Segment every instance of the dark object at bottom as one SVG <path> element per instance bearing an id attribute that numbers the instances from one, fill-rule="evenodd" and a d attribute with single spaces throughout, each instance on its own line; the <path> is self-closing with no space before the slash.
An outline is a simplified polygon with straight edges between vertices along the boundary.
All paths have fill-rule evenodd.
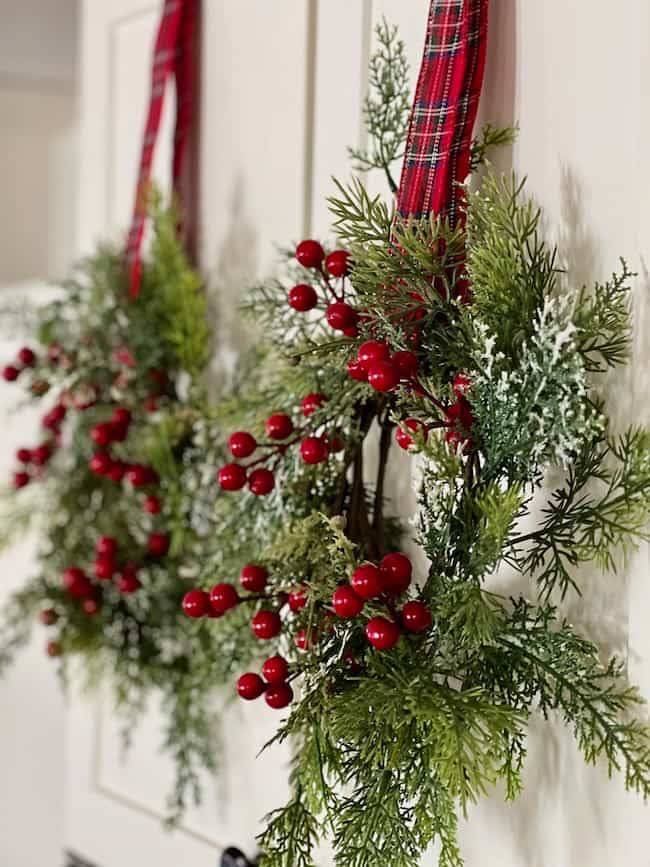
<path id="1" fill-rule="evenodd" d="M 220 867 L 257 867 L 257 861 L 251 861 L 238 849 L 234 847 L 228 847 L 221 856 Z"/>

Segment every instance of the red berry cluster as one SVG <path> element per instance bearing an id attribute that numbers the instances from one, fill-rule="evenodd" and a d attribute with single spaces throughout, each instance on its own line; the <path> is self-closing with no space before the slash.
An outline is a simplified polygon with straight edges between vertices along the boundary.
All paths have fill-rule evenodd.
<path id="1" fill-rule="evenodd" d="M 345 277 L 349 274 L 349 252 L 340 249 L 332 251 L 326 256 L 322 245 L 316 241 L 308 239 L 298 244 L 295 253 L 297 261 L 306 269 L 315 270 L 323 297 L 323 306 L 326 320 L 329 326 L 349 337 L 356 337 L 358 333 L 359 312 L 345 301 L 346 293 Z M 296 285 L 288 293 L 288 303 L 297 312 L 307 312 L 319 306 L 319 294 L 311 284 L 301 283 Z M 332 280 L 340 280 L 339 285 L 335 284 Z"/>
<path id="2" fill-rule="evenodd" d="M 408 557 L 401 553 L 395 552 L 386 555 L 378 565 L 367 563 L 360 566 L 353 572 L 349 583 L 342 584 L 333 592 L 332 603 L 337 616 L 344 619 L 353 619 L 361 615 L 366 603 L 372 601 L 374 605 L 385 605 L 390 616 L 376 615 L 367 621 L 365 631 L 368 642 L 378 650 L 389 650 L 398 642 L 402 629 L 417 633 L 427 631 L 432 625 L 431 613 L 423 602 L 416 600 L 408 601 L 399 612 L 396 606 L 396 598 L 407 591 L 411 583 L 412 565 Z"/>
<path id="3" fill-rule="evenodd" d="M 117 539 L 109 536 L 102 536 L 97 540 L 92 575 L 92 579 L 80 567 L 70 567 L 63 572 L 63 583 L 66 590 L 71 597 L 81 600 L 83 609 L 88 616 L 98 612 L 101 602 L 101 586 L 103 582 L 114 581 L 120 593 L 126 595 L 136 592 L 142 585 L 138 577 L 138 564 L 130 560 L 120 562 Z"/>
<path id="4" fill-rule="evenodd" d="M 289 673 L 289 667 L 287 661 L 280 655 L 274 655 L 264 662 L 261 669 L 262 677 L 253 672 L 247 672 L 239 677 L 237 683 L 237 690 L 240 697 L 246 700 L 253 700 L 259 698 L 263 693 L 266 702 L 272 709 L 282 709 L 290 704 L 294 696 L 293 691 L 288 681 Z"/>
<path id="5" fill-rule="evenodd" d="M 36 363 L 36 355 L 33 350 L 28 347 L 23 347 L 18 352 L 16 358 L 13 363 L 7 365 L 3 368 L 2 373 L 3 379 L 8 382 L 12 382 L 16 381 L 23 370 L 34 367 Z"/>
<path id="6" fill-rule="evenodd" d="M 300 455 L 305 463 L 312 465 L 326 461 L 331 453 L 339 451 L 344 447 L 338 435 L 331 436 L 311 430 L 310 425 L 302 428 L 296 428 L 290 416 L 283 413 L 276 413 L 267 418 L 264 430 L 269 441 L 261 443 L 248 431 L 237 431 L 229 437 L 229 449 L 234 458 L 241 459 L 250 458 L 257 449 L 265 449 L 264 453 L 249 464 L 231 463 L 225 465 L 218 471 L 218 483 L 224 491 L 239 491 L 246 483 L 253 494 L 260 496 L 270 493 L 275 484 L 274 468 L 290 447 L 299 443 Z M 312 391 L 301 400 L 301 408 L 304 418 L 309 419 L 327 400 L 326 395 Z M 271 467 L 259 465 L 271 463 Z"/>

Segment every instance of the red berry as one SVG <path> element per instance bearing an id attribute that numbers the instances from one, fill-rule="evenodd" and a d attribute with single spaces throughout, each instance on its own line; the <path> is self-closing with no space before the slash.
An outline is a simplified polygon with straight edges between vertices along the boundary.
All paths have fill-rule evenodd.
<path id="1" fill-rule="evenodd" d="M 382 560 L 379 566 L 384 589 L 388 592 L 395 595 L 405 592 L 410 587 L 412 572 L 412 564 L 408 557 L 402 553 L 394 552 L 386 555 Z"/>
<path id="2" fill-rule="evenodd" d="M 113 428 L 111 424 L 106 422 L 95 425 L 91 430 L 90 433 L 91 438 L 95 444 L 101 447 L 106 447 L 112 442 L 113 436 Z"/>
<path id="3" fill-rule="evenodd" d="M 293 612 L 297 612 L 306 606 L 308 600 L 307 593 L 305 588 L 298 588 L 291 591 L 288 595 L 288 603 L 289 607 Z"/>
<path id="4" fill-rule="evenodd" d="M 46 651 L 48 656 L 53 658 L 61 655 L 63 651 L 61 646 L 58 642 L 54 641 L 49 641 L 46 646 Z"/>
<path id="5" fill-rule="evenodd" d="M 370 564 L 364 564 L 356 569 L 351 578 L 351 584 L 354 591 L 357 595 L 364 599 L 371 599 L 380 596 L 384 589 L 381 572 L 377 566 Z"/>
<path id="6" fill-rule="evenodd" d="M 304 268 L 319 268 L 323 260 L 325 254 L 322 245 L 315 240 L 307 239 L 298 244 L 295 254 L 298 261 Z"/>
<path id="7" fill-rule="evenodd" d="M 16 458 L 20 463 L 29 464 L 32 458 L 32 453 L 30 449 L 24 448 L 19 448 L 16 452 Z"/>
<path id="8" fill-rule="evenodd" d="M 19 351 L 17 356 L 20 363 L 24 366 L 28 367 L 33 366 L 36 360 L 36 356 L 32 349 L 26 347 L 22 347 Z"/>
<path id="9" fill-rule="evenodd" d="M 330 453 L 337 453 L 343 451 L 345 447 L 345 442 L 337 435 L 331 436 L 333 437 L 326 438 L 326 440 Z"/>
<path id="10" fill-rule="evenodd" d="M 92 597 L 83 600 L 82 605 L 82 609 L 87 615 L 91 616 L 99 612 L 100 608 L 100 604 L 98 600 Z"/>
<path id="11" fill-rule="evenodd" d="M 326 318 L 329 325 L 335 330 L 342 330 L 355 326 L 358 319 L 358 312 L 345 302 L 338 301 L 331 304 L 327 307 L 326 314 Z"/>
<path id="12" fill-rule="evenodd" d="M 309 630 L 302 628 L 297 633 L 295 642 L 298 649 L 305 651 L 310 650 L 314 645 L 318 644 L 319 638 L 317 630 L 313 628 Z"/>
<path id="13" fill-rule="evenodd" d="M 275 483 L 273 474 L 269 469 L 261 468 L 252 472 L 249 478 L 249 488 L 252 493 L 257 496 L 264 496 L 272 491 Z"/>
<path id="14" fill-rule="evenodd" d="M 20 372 L 19 369 L 12 365 L 8 365 L 3 368 L 2 375 L 5 381 L 10 382 L 15 381 L 18 377 Z"/>
<path id="15" fill-rule="evenodd" d="M 262 592 L 266 587 L 268 576 L 268 571 L 262 566 L 254 564 L 247 564 L 242 569 L 240 573 L 240 583 L 243 588 L 250 592 Z"/>
<path id="16" fill-rule="evenodd" d="M 162 557 L 169 551 L 170 541 L 168 534 L 154 532 L 149 535 L 147 545 L 149 553 L 154 557 Z"/>
<path id="17" fill-rule="evenodd" d="M 52 454 L 52 450 L 50 445 L 46 443 L 39 446 L 32 451 L 31 455 L 33 463 L 37 466 L 43 466 L 48 462 Z"/>
<path id="18" fill-rule="evenodd" d="M 266 433 L 269 438 L 276 440 L 283 440 L 287 438 L 293 433 L 294 427 L 292 420 L 288 415 L 278 413 L 270 416 L 266 422 Z"/>
<path id="19" fill-rule="evenodd" d="M 454 378 L 452 386 L 454 393 L 457 397 L 465 397 L 469 391 L 472 383 L 468 374 L 460 373 Z"/>
<path id="20" fill-rule="evenodd" d="M 366 625 L 366 636 L 371 645 L 379 650 L 389 650 L 397 644 L 400 636 L 400 630 L 397 624 L 381 616 L 377 616 L 372 618 Z"/>
<path id="21" fill-rule="evenodd" d="M 400 375 L 397 366 L 390 361 L 376 361 L 368 368 L 368 382 L 375 391 L 382 392 L 387 392 L 394 388 L 400 381 Z"/>
<path id="22" fill-rule="evenodd" d="M 158 484 L 159 480 L 158 474 L 150 467 L 140 464 L 132 464 L 126 469 L 125 476 L 128 482 L 134 487 L 142 487 L 148 485 Z"/>
<path id="23" fill-rule="evenodd" d="M 61 404 L 57 404 L 42 418 L 42 426 L 47 429 L 55 429 L 60 426 L 65 417 L 67 412 L 66 407 Z"/>
<path id="24" fill-rule="evenodd" d="M 127 408 L 119 407 L 113 411 L 111 420 L 114 424 L 127 427 L 131 424 L 132 418 L 131 412 Z"/>
<path id="25" fill-rule="evenodd" d="M 200 589 L 193 589 L 185 593 L 182 602 L 182 608 L 186 616 L 194 619 L 203 617 L 207 614 L 210 608 L 210 597 L 208 593 Z"/>
<path id="26" fill-rule="evenodd" d="M 158 395 L 148 395 L 144 402 L 144 408 L 147 413 L 155 413 L 158 409 Z"/>
<path id="27" fill-rule="evenodd" d="M 408 631 L 417 633 L 426 631 L 432 627 L 432 616 L 430 611 L 426 605 L 420 601 L 414 600 L 406 603 L 403 608 L 401 614 L 401 619 L 404 626 Z"/>
<path id="28" fill-rule="evenodd" d="M 20 489 L 28 485 L 30 481 L 30 477 L 28 473 L 23 471 L 19 471 L 14 473 L 13 478 L 13 485 L 15 489 Z"/>
<path id="29" fill-rule="evenodd" d="M 357 337 L 359 332 L 358 333 L 358 328 L 356 324 L 349 327 L 342 329 L 342 333 L 347 337 L 352 338 L 352 339 Z"/>
<path id="30" fill-rule="evenodd" d="M 141 587 L 141 583 L 134 569 L 125 569 L 122 574 L 117 584 L 119 592 L 126 595 L 136 592 Z"/>
<path id="31" fill-rule="evenodd" d="M 265 689 L 265 700 L 268 706 L 274 709 L 282 709 L 289 705 L 292 701 L 294 696 L 293 691 L 290 685 L 285 683 L 271 685 Z"/>
<path id="32" fill-rule="evenodd" d="M 325 461 L 328 456 L 328 448 L 325 440 L 321 437 L 308 437 L 301 441 L 300 450 L 302 459 L 309 464 L 316 464 Z"/>
<path id="33" fill-rule="evenodd" d="M 90 457 L 89 466 L 90 470 L 97 475 L 106 475 L 110 470 L 112 466 L 112 460 L 109 454 L 105 452 L 96 452 Z"/>
<path id="34" fill-rule="evenodd" d="M 291 289 L 288 296 L 289 305 L 295 310 L 301 312 L 306 312 L 316 307 L 318 301 L 318 297 L 314 288 L 307 284 L 298 284 Z"/>
<path id="35" fill-rule="evenodd" d="M 245 431 L 239 431 L 232 434 L 229 439 L 229 448 L 232 455 L 236 458 L 245 458 L 250 456 L 255 450 L 257 446 L 256 440 L 251 434 Z"/>
<path id="36" fill-rule="evenodd" d="M 302 399 L 301 406 L 304 417 L 310 417 L 327 399 L 322 393 L 309 393 Z"/>
<path id="37" fill-rule="evenodd" d="M 237 681 L 237 690 L 240 697 L 245 700 L 255 700 L 265 692 L 266 687 L 260 676 L 255 673 L 249 672 L 240 676 Z"/>
<path id="38" fill-rule="evenodd" d="M 268 684 L 275 684 L 284 682 L 287 678 L 289 673 L 289 669 L 287 661 L 281 655 L 276 655 L 267 659 L 262 666 L 262 675 Z"/>
<path id="39" fill-rule="evenodd" d="M 100 536 L 96 543 L 96 551 L 99 556 L 114 557 L 118 549 L 118 543 L 114 537 L 106 536 Z"/>
<path id="40" fill-rule="evenodd" d="M 66 590 L 74 597 L 81 598 L 89 595 L 92 591 L 92 586 L 90 581 L 81 569 L 74 567 L 70 567 L 63 572 L 63 583 Z"/>
<path id="41" fill-rule="evenodd" d="M 364 600 L 348 585 L 344 585 L 337 588 L 334 592 L 332 599 L 332 604 L 337 615 L 342 618 L 349 619 L 353 618 L 359 615 L 363 609 L 364 605 Z"/>
<path id="42" fill-rule="evenodd" d="M 110 580 L 117 570 L 117 565 L 115 561 L 109 557 L 102 556 L 97 558 L 94 564 L 94 575 L 100 580 Z"/>
<path id="43" fill-rule="evenodd" d="M 144 511 L 150 514 L 156 514 L 160 513 L 162 507 L 160 501 L 155 495 L 149 495 L 145 497 L 143 503 L 143 507 Z"/>
<path id="44" fill-rule="evenodd" d="M 127 469 L 127 465 L 121 461 L 113 461 L 107 475 L 110 480 L 117 483 L 122 481 Z"/>
<path id="45" fill-rule="evenodd" d="M 368 378 L 367 372 L 358 361 L 354 360 L 347 363 L 347 370 L 350 377 L 357 381 L 366 382 Z"/>
<path id="46" fill-rule="evenodd" d="M 51 609 L 45 609 L 40 612 L 38 617 L 39 621 L 42 625 L 49 626 L 54 625 L 58 620 L 58 616 L 55 610 L 50 608 Z"/>
<path id="47" fill-rule="evenodd" d="M 402 449 L 407 450 L 414 445 L 415 441 L 412 436 L 403 429 L 404 427 L 413 432 L 419 432 L 426 440 L 427 428 L 425 424 L 421 421 L 416 419 L 407 419 L 402 422 L 403 427 L 398 427 L 395 434 L 397 443 Z"/>
<path id="48" fill-rule="evenodd" d="M 226 491 L 236 491 L 241 489 L 246 482 L 247 475 L 245 468 L 237 464 L 231 463 L 224 466 L 218 471 L 218 481 L 221 488 Z"/>
<path id="49" fill-rule="evenodd" d="M 325 258 L 325 267 L 330 274 L 334 277 L 341 277 L 347 275 L 349 271 L 348 261 L 349 259 L 349 253 L 344 250 L 334 250 Z"/>
<path id="50" fill-rule="evenodd" d="M 236 589 L 234 585 L 229 583 L 219 583 L 214 586 L 210 592 L 209 596 L 211 605 L 216 612 L 222 614 L 238 605 L 240 600 Z"/>
<path id="51" fill-rule="evenodd" d="M 456 451 L 464 442 L 465 438 L 460 432 L 455 430 L 445 432 L 444 437 L 445 442 L 449 445 Z"/>
<path id="52" fill-rule="evenodd" d="M 107 424 L 109 429 L 109 435 L 112 441 L 117 442 L 124 442 L 128 435 L 129 429 L 129 425 L 113 421 Z"/>
<path id="53" fill-rule="evenodd" d="M 382 341 L 373 340 L 369 340 L 361 344 L 357 352 L 357 361 L 364 370 L 368 371 L 375 362 L 388 360 L 390 353 L 389 345 Z"/>
<path id="54" fill-rule="evenodd" d="M 398 351 L 392 354 L 390 361 L 398 368 L 401 379 L 410 379 L 416 374 L 419 364 L 417 356 L 412 351 Z"/>
<path id="55" fill-rule="evenodd" d="M 277 636 L 281 630 L 281 620 L 279 615 L 276 611 L 260 610 L 253 618 L 251 624 L 252 631 L 257 638 L 264 640 L 269 640 Z"/>

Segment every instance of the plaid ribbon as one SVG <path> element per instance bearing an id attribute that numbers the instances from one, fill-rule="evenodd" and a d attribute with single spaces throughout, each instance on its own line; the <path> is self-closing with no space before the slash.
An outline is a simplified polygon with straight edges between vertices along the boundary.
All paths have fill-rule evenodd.
<path id="1" fill-rule="evenodd" d="M 397 203 L 398 212 L 403 217 L 426 218 L 431 212 L 448 219 L 453 226 L 462 217 L 463 183 L 469 171 L 471 140 L 482 85 L 486 51 L 488 0 L 431 0 L 424 51 L 411 115 Z"/>
<path id="2" fill-rule="evenodd" d="M 142 270 L 141 261 L 141 250 L 147 213 L 147 201 L 155 147 L 160 127 L 166 83 L 169 76 L 174 75 L 176 86 L 176 112 L 172 170 L 173 189 L 179 193 L 184 157 L 192 124 L 194 93 L 194 44 L 198 11 L 198 0 L 165 0 L 154 48 L 151 77 L 151 87 L 148 113 L 143 138 L 133 217 L 127 241 L 126 255 L 129 272 L 129 290 L 131 298 L 137 298 L 140 288 Z"/>

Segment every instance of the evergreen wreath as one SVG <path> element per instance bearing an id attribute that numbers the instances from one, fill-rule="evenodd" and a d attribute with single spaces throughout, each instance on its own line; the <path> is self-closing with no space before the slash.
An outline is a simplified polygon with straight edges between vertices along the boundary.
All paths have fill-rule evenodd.
<path id="1" fill-rule="evenodd" d="M 499 177 L 487 166 L 475 191 L 467 194 L 465 224 L 453 229 L 441 218 L 399 219 L 391 202 L 370 195 L 358 176 L 329 201 L 339 246 L 328 253 L 312 238 L 287 251 L 285 277 L 253 287 L 243 310 L 258 329 L 259 341 L 218 413 L 220 428 L 233 430 L 228 443 L 232 459 L 219 468 L 213 558 L 183 604 L 198 633 L 210 629 L 212 656 L 232 658 L 233 627 L 249 635 L 241 660 L 258 655 L 258 668 L 239 675 L 239 696 L 290 711 L 273 740 L 294 744 L 290 803 L 269 815 L 259 841 L 266 867 L 311 867 L 319 839 L 330 837 L 340 867 L 410 867 L 434 840 L 440 844 L 440 865 L 461 865 L 456 818 L 500 779 L 510 800 L 521 791 L 528 721 L 533 714 L 560 716 L 572 731 L 587 763 L 604 760 L 610 773 L 621 772 L 627 788 L 650 794 L 650 742 L 638 692 L 626 682 L 624 663 L 600 659 L 597 647 L 565 621 L 556 604 L 578 590 L 577 566 L 615 567 L 614 552 L 647 538 L 650 503 L 650 434 L 642 429 L 613 432 L 595 385 L 599 374 L 625 363 L 630 335 L 628 303 L 631 273 L 625 265 L 605 283 L 570 293 L 540 230 L 540 214 L 515 176 Z M 372 91 L 365 108 L 370 148 L 352 155 L 358 169 L 381 168 L 395 191 L 390 169 L 404 142 L 408 106 L 404 49 L 394 30 L 383 24 L 371 70 Z M 417 542 L 428 561 L 424 569 L 401 551 L 411 529 L 391 511 L 386 472 L 401 448 L 414 457 L 419 505 L 413 523 Z M 516 570 L 529 589 L 509 598 L 489 589 L 488 579 L 502 563 Z M 472 165 L 477 170 L 491 145 L 510 140 L 514 132 L 487 127 L 472 149 Z M 549 468 L 560 468 L 565 476 L 538 510 Z"/>

